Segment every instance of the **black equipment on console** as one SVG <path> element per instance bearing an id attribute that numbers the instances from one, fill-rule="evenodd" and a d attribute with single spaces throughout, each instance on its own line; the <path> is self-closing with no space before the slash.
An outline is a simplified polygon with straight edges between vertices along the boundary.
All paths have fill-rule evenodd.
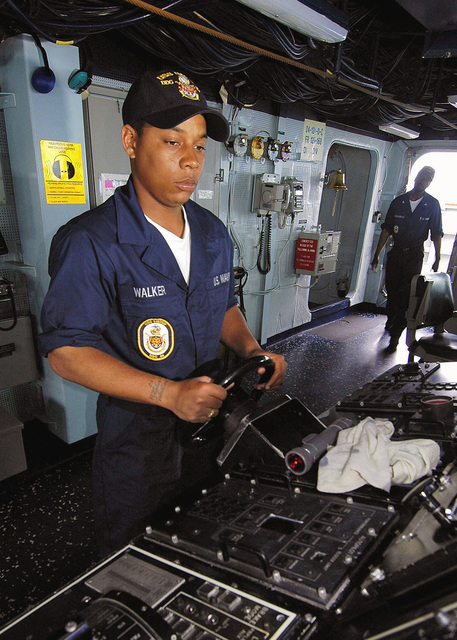
<path id="1" fill-rule="evenodd" d="M 228 388 L 233 384 L 238 383 L 243 376 L 250 372 L 263 367 L 265 371 L 260 377 L 259 384 L 266 383 L 270 379 L 274 372 L 274 364 L 272 359 L 265 355 L 260 355 L 242 361 L 234 366 L 230 371 L 221 373 L 215 376 L 213 382 L 224 388 Z M 195 425 L 189 425 L 190 434 L 185 443 L 188 446 L 199 446 L 216 437 L 222 433 L 224 429 L 228 431 L 224 419 L 228 416 L 222 407 L 219 413 L 221 414 L 220 419 L 210 419 L 196 428 Z M 250 394 L 251 401 L 256 402 L 262 394 L 262 390 L 255 390 Z"/>
<path id="2" fill-rule="evenodd" d="M 5 640 L 231 640 L 237 639 L 266 640 L 292 640 L 311 624 L 312 620 L 306 622 L 294 602 L 291 607 L 284 606 L 274 594 L 239 579 L 236 586 L 229 572 L 215 571 L 203 566 L 196 558 L 191 564 L 177 562 L 176 557 L 168 556 L 166 551 L 150 544 L 142 549 L 140 539 L 109 558 L 37 607 L 0 631 L 0 639 Z"/>
<path id="3" fill-rule="evenodd" d="M 346 418 L 339 418 L 330 425 L 322 432 L 318 434 L 312 434 L 303 438 L 302 445 L 291 450 L 286 454 L 285 458 L 286 466 L 293 474 L 298 476 L 303 475 L 309 471 L 312 466 L 326 451 L 328 446 L 333 445 L 337 438 L 340 431 L 353 426 L 353 421 Z"/>

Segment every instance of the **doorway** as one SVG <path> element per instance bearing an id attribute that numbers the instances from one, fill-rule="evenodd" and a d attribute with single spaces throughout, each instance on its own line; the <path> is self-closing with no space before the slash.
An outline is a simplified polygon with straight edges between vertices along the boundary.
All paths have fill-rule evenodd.
<path id="1" fill-rule="evenodd" d="M 368 187 L 372 173 L 372 156 L 369 150 L 346 145 L 337 142 L 331 146 L 328 154 L 325 175 L 330 176 L 340 170 L 345 176 L 346 189 L 337 190 L 324 183 L 319 213 L 318 224 L 322 232 L 341 231 L 336 272 L 321 275 L 310 291 L 309 300 L 309 307 L 312 312 L 318 307 L 333 305 L 351 296 L 357 286 L 360 258 L 365 230 L 366 204 Z"/>
<path id="2" fill-rule="evenodd" d="M 439 270 L 450 273 L 455 269 L 457 257 L 451 258 L 457 235 L 457 187 L 455 181 L 455 173 L 456 151 L 435 151 L 424 153 L 413 162 L 406 191 L 412 190 L 414 184 L 414 180 L 421 168 L 427 165 L 435 169 L 435 177 L 426 191 L 439 200 L 442 212 L 443 236 L 441 250 L 441 258 Z M 430 273 L 435 258 L 433 244 L 429 238 L 424 245 L 425 254 L 422 273 Z"/>

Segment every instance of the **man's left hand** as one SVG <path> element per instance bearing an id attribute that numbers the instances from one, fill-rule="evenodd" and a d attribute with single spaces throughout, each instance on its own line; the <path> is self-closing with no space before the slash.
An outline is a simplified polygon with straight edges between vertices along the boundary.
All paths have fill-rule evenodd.
<path id="1" fill-rule="evenodd" d="M 278 389 L 282 385 L 288 365 L 282 355 L 262 350 L 256 350 L 255 352 L 250 354 L 250 356 L 266 355 L 273 361 L 275 369 L 271 378 L 265 383 L 256 385 L 256 389 L 261 389 L 266 392 L 272 392 Z M 266 371 L 262 366 L 256 371 L 261 375 Z"/>

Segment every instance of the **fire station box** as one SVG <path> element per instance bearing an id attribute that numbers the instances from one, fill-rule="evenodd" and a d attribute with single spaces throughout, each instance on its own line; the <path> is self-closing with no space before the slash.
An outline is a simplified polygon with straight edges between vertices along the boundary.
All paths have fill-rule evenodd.
<path id="1" fill-rule="evenodd" d="M 318 232 L 301 232 L 297 240 L 295 259 L 295 272 L 301 275 L 320 275 L 334 272 L 336 269 L 341 232 L 328 231 L 326 232 L 316 231 Z"/>

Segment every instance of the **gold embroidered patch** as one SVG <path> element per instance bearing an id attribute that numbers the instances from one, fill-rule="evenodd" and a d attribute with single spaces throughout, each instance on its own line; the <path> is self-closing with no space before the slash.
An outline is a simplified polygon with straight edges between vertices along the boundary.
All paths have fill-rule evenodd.
<path id="1" fill-rule="evenodd" d="M 199 100 L 199 95 L 198 88 L 194 85 L 191 82 L 184 74 L 179 75 L 178 86 L 180 93 L 185 97 L 194 100 Z"/>
<path id="2" fill-rule="evenodd" d="M 172 352 L 174 348 L 174 332 L 173 328 L 166 320 L 159 318 L 151 318 L 142 322 L 138 328 L 137 336 L 138 338 L 138 346 L 142 354 L 149 359 L 157 361 L 166 359 Z"/>

